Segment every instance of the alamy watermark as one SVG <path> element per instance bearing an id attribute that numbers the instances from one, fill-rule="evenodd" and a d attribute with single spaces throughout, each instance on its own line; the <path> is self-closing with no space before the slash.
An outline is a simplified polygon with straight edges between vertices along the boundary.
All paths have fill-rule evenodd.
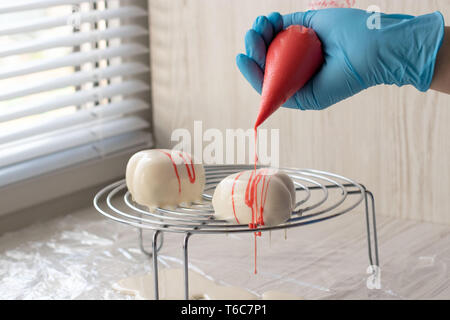
<path id="1" fill-rule="evenodd" d="M 356 0 L 312 0 L 309 4 L 309 10 L 315 10 L 329 8 L 353 8 L 356 4 Z M 381 9 L 376 5 L 370 5 L 366 10 L 367 13 L 372 13 L 367 20 L 366 26 L 370 30 L 381 29 Z"/>
<path id="2" fill-rule="evenodd" d="M 203 121 L 194 121 L 194 126 L 193 135 L 187 128 L 179 128 L 174 130 L 171 135 L 171 142 L 177 144 L 171 149 L 189 153 L 193 155 L 195 162 L 200 162 L 207 165 L 211 165 L 255 164 L 255 147 L 257 147 L 258 163 L 262 165 L 269 165 L 273 167 L 279 167 L 279 155 L 280 151 L 279 146 L 279 129 L 268 129 L 262 128 L 258 130 L 257 146 L 255 144 L 254 129 L 232 129 L 220 130 L 216 128 L 210 128 L 203 130 Z"/>

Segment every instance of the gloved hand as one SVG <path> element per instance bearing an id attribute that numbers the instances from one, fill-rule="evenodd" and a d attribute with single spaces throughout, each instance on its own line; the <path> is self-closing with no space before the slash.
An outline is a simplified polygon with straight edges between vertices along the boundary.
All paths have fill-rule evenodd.
<path id="1" fill-rule="evenodd" d="M 380 84 L 412 85 L 422 92 L 429 89 L 433 76 L 436 57 L 443 39 L 444 31 L 444 20 L 441 13 L 437 12 L 417 17 L 397 14 L 380 14 L 380 29 L 369 29 L 367 22 L 374 18 L 372 13 L 357 9 L 338 8 L 340 9 L 327 9 L 293 13 L 283 16 L 278 13 L 272 13 L 268 17 L 262 16 L 257 18 L 252 27 L 245 36 L 246 55 L 240 53 L 236 58 L 239 69 L 255 90 L 261 94 L 266 52 L 269 45 L 278 32 L 294 23 L 314 29 L 322 43 L 325 61 L 318 73 L 300 90 L 282 106 L 290 108 L 321 110 L 372 86 Z"/>

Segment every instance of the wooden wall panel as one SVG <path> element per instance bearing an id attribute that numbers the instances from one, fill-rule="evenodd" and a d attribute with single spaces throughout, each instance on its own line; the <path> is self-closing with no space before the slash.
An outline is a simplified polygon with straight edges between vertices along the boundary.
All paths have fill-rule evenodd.
<path id="1" fill-rule="evenodd" d="M 411 87 L 399 87 L 380 86 L 368 90 L 327 110 L 302 112 L 295 110 L 281 109 L 266 123 L 264 127 L 280 129 L 280 165 L 321 169 L 342 174 L 364 183 L 376 196 L 378 212 L 392 216 L 445 223 L 450 223 L 450 96 L 433 92 L 421 93 Z M 235 54 L 244 51 L 244 35 L 257 16 L 275 11 L 286 13 L 307 9 L 309 1 L 290 0 L 150 0 L 151 48 L 154 123 L 157 142 L 160 147 L 169 147 L 171 131 L 177 128 L 193 129 L 193 120 L 202 120 L 204 128 L 250 128 L 254 122 L 259 104 L 259 97 L 241 76 L 235 64 Z M 426 0 L 366 1 L 356 0 L 356 6 L 365 9 L 371 4 L 378 4 L 383 12 L 417 14 L 428 13 L 439 9 L 450 22 L 450 0 Z"/>

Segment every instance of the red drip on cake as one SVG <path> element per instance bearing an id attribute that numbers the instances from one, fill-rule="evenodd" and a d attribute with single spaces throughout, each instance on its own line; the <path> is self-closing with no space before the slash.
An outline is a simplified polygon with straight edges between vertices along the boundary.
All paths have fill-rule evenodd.
<path id="1" fill-rule="evenodd" d="M 244 172 L 242 172 L 238 174 L 233 182 L 232 188 L 232 192 L 231 195 L 233 211 L 235 219 L 238 224 L 240 224 L 240 223 L 237 217 L 236 212 L 234 198 L 234 194 L 235 186 L 236 182 L 243 173 Z"/>
<path id="2" fill-rule="evenodd" d="M 256 229 L 264 225 L 264 209 L 271 177 L 268 174 L 268 169 L 260 169 L 251 172 L 247 184 L 245 191 L 245 203 L 251 210 L 251 223 L 249 223 L 249 229 Z M 231 194 L 234 215 L 237 223 L 239 223 L 236 213 L 236 209 L 234 204 L 235 186 L 237 180 L 242 176 L 242 172 L 235 177 L 232 188 L 232 196 Z M 254 273 L 257 273 L 256 261 L 257 257 L 257 244 L 256 237 L 261 235 L 261 231 L 257 232 L 254 232 L 255 240 L 255 268 Z M 262 183 L 259 194 L 258 191 L 258 185 Z"/>
<path id="3" fill-rule="evenodd" d="M 190 166 L 190 168 L 188 163 L 181 152 L 179 152 L 179 155 L 183 160 L 185 164 L 190 182 L 191 184 L 195 182 L 195 170 L 193 162 L 191 156 L 188 154 L 185 155 L 189 158 Z"/>
<path id="4" fill-rule="evenodd" d="M 195 171 L 194 163 L 193 162 L 191 156 L 186 153 L 183 156 L 183 153 L 179 151 L 171 151 L 174 153 L 178 154 L 178 155 L 183 161 L 186 167 L 190 183 L 192 184 L 195 183 L 196 178 Z M 177 165 L 173 159 L 172 154 L 166 151 L 162 150 L 157 150 L 168 156 L 172 163 L 176 177 L 177 177 L 179 189 L 179 193 L 181 193 L 181 182 L 178 170 Z M 184 156 L 185 155 L 189 158 L 188 162 Z"/>

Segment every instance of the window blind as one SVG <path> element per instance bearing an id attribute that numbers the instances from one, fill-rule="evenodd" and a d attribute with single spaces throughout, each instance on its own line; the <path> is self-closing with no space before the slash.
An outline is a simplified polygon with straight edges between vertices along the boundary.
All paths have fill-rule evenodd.
<path id="1" fill-rule="evenodd" d="M 95 160 L 119 152 L 152 146 L 149 118 L 149 103 L 148 26 L 146 22 L 147 12 L 144 1 L 46 0 L 30 0 L 0 3 L 0 187 L 90 160 Z"/>

